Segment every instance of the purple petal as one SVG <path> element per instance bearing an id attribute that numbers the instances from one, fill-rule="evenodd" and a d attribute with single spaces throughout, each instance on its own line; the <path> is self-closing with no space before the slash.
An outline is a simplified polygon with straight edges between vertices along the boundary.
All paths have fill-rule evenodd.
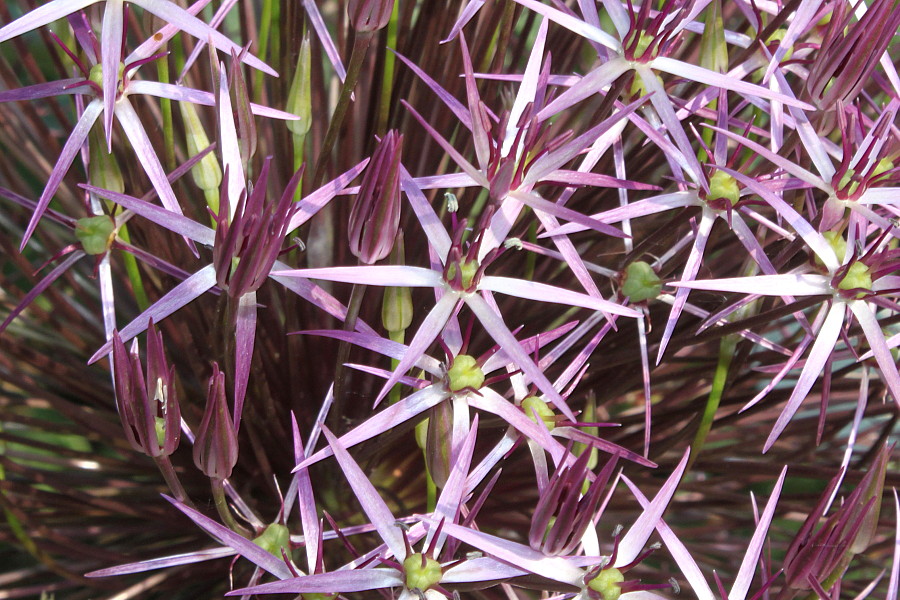
<path id="1" fill-rule="evenodd" d="M 621 58 L 615 58 L 593 70 L 537 113 L 538 120 L 544 120 L 593 95 L 616 80 L 623 74 L 632 69 L 631 65 L 625 60 Z"/>
<path id="2" fill-rule="evenodd" d="M 539 301 L 557 303 L 570 306 L 577 306 L 629 317 L 638 318 L 642 316 L 640 312 L 617 303 L 542 283 L 512 278 L 496 276 L 483 276 L 477 289 L 503 293 L 521 298 Z"/>
<path id="3" fill-rule="evenodd" d="M 441 517 L 445 522 L 454 523 L 458 521 L 459 513 L 464 496 L 468 491 L 465 484 L 467 479 L 476 440 L 479 420 L 477 415 L 474 416 L 470 429 L 453 461 L 451 472 L 444 486 L 438 499 L 434 513 L 435 518 Z M 434 555 L 438 556 L 447 536 L 445 532 L 441 531 L 439 538 L 434 547 Z M 429 528 L 425 546 L 429 547 L 436 528 Z"/>
<path id="4" fill-rule="evenodd" d="M 401 187 L 405 194 L 431 245 L 442 261 L 446 258 L 452 243 L 451 239 L 431 205 L 405 167 L 401 166 Z"/>
<path id="5" fill-rule="evenodd" d="M 38 7 L 0 29 L 0 43 L 29 31 L 33 30 L 65 17 L 99 1 L 100 0 L 53 0 Z"/>
<path id="6" fill-rule="evenodd" d="M 145 80 L 133 80 L 128 83 L 128 95 L 143 94 L 180 101 L 190 102 L 198 105 L 211 106 L 216 106 L 215 94 L 179 85 Z M 283 120 L 298 120 L 298 116 L 287 112 L 257 104 L 250 103 L 251 110 L 254 115 Z"/>
<path id="7" fill-rule="evenodd" d="M 440 386 L 433 385 L 416 392 L 374 415 L 339 438 L 339 442 L 343 448 L 348 448 L 373 438 L 423 413 L 432 407 L 449 398 L 449 394 Z M 293 471 L 303 469 L 332 455 L 334 451 L 329 447 L 325 447 L 302 461 Z"/>
<path id="8" fill-rule="evenodd" d="M 745 96 L 750 96 L 777 101 L 789 106 L 795 106 L 807 111 L 815 110 L 815 107 L 790 96 L 732 77 L 695 65 L 674 59 L 660 56 L 652 60 L 650 67 L 671 74 L 711 86 L 729 90 Z"/>
<path id="9" fill-rule="evenodd" d="M 399 572 L 395 569 L 378 568 L 374 569 L 344 570 L 327 573 L 315 574 L 249 587 L 228 592 L 225 596 L 276 593 L 318 593 L 325 594 L 358 592 L 402 586 L 404 582 Z"/>
<path id="10" fill-rule="evenodd" d="M 195 510 L 170 497 L 164 495 L 162 496 L 181 511 L 203 530 L 222 543 L 228 546 L 245 558 L 270 573 L 280 578 L 285 579 L 292 577 L 292 573 L 283 561 L 254 543 Z"/>
<path id="11" fill-rule="evenodd" d="M 173 24 L 183 31 L 202 41 L 211 42 L 214 47 L 228 54 L 242 55 L 242 48 L 215 29 L 169 0 L 129 0 L 135 4 L 154 14 L 167 23 Z M 252 67 L 276 77 L 278 76 L 277 72 L 253 55 L 246 53 L 243 58 L 243 62 Z"/>
<path id="12" fill-rule="evenodd" d="M 404 541 L 399 529 L 395 523 L 395 518 L 374 487 L 340 441 L 323 425 L 322 430 L 342 470 L 356 497 L 370 521 L 395 557 L 401 561 L 406 558 L 406 549 Z"/>
<path id="13" fill-rule="evenodd" d="M 32 287 L 19 303 L 9 314 L 0 326 L 0 334 L 4 331 L 11 322 L 39 296 L 57 279 L 66 272 L 69 268 L 86 255 L 82 250 L 76 250 Z"/>
<path id="14" fill-rule="evenodd" d="M 288 230 L 293 230 L 306 222 L 332 199 L 346 188 L 347 184 L 358 176 L 365 168 L 369 161 L 368 157 L 355 166 L 313 192 L 298 203 L 298 207 L 291 218 Z"/>
<path id="15" fill-rule="evenodd" d="M 482 557 L 463 561 L 444 572 L 441 580 L 442 584 L 466 583 L 471 582 L 482 582 L 507 579 L 527 574 L 528 572 L 503 563 L 489 557 Z"/>
<path id="16" fill-rule="evenodd" d="M 104 129 L 109 150 L 111 151 L 111 141 L 113 120 L 118 91 L 119 71 L 124 33 L 124 5 L 123 0 L 110 0 L 105 3 L 105 8 L 102 22 L 101 45 L 102 85 L 104 108 Z"/>
<path id="17" fill-rule="evenodd" d="M 331 38 L 327 27 L 318 9 L 314 0 L 303 0 L 303 5 L 308 15 L 314 29 L 331 63 L 341 82 L 345 81 L 346 75 L 346 70 L 341 61 L 338 51 Z"/>
<path id="18" fill-rule="evenodd" d="M 26 229 L 20 248 L 20 253 L 24 248 L 33 232 L 72 163 L 75 157 L 80 151 L 86 139 L 91 128 L 103 109 L 103 105 L 101 99 L 95 99 L 85 107 L 84 111 L 72 131 L 58 159 Z"/>
<path id="19" fill-rule="evenodd" d="M 842 302 L 835 302 L 830 309 L 818 333 L 809 355 L 787 403 L 778 418 L 763 448 L 763 453 L 768 451 L 791 420 L 819 376 L 828 358 L 833 350 L 843 325 L 846 308 L 846 304 Z"/>
<path id="20" fill-rule="evenodd" d="M 405 345 L 380 336 L 341 330 L 307 330 L 295 332 L 292 334 L 313 335 L 322 336 L 345 341 L 395 359 L 400 360 L 409 347 Z M 433 375 L 440 376 L 441 372 L 440 362 L 424 354 L 416 363 L 416 368 L 420 368 Z"/>
<path id="21" fill-rule="evenodd" d="M 699 600 L 717 600 L 689 551 L 663 519 L 659 519 L 657 529 L 663 542 L 666 546 L 687 581 L 690 585 L 693 592 Z M 634 484 L 628 478 L 622 478 L 643 509 L 648 509 L 650 502 Z"/>
<path id="22" fill-rule="evenodd" d="M 542 553 L 534 550 L 527 546 L 454 524 L 445 523 L 443 529 L 447 534 L 515 567 L 520 568 L 555 581 L 560 581 L 580 588 L 585 572 L 574 565 L 573 562 L 561 557 L 547 557 Z M 426 521 L 438 524 L 432 519 L 426 517 Z"/>
<path id="23" fill-rule="evenodd" d="M 492 337 L 523 372 L 567 418 L 576 421 L 574 414 L 565 401 L 539 368 L 522 348 L 503 320 L 487 303 L 478 293 L 469 296 L 464 299 L 466 303 Z"/>
<path id="24" fill-rule="evenodd" d="M 319 542 L 320 524 L 317 513 L 315 501 L 308 469 L 304 468 L 297 468 L 294 473 L 294 480 L 297 490 L 297 497 L 309 573 L 314 571 L 319 553 Z M 292 435 L 294 443 L 294 459 L 296 463 L 301 462 L 305 453 L 295 414 L 291 412 Z"/>
<path id="25" fill-rule="evenodd" d="M 91 185 L 82 185 L 84 189 L 99 196 L 110 200 L 153 222 L 174 233 L 179 234 L 201 244 L 212 246 L 215 241 L 215 232 L 208 227 L 183 216 L 152 204 L 141 199 L 96 187 Z"/>
<path id="26" fill-rule="evenodd" d="M 472 130 L 472 120 L 468 109 L 422 70 L 414 63 L 401 54 L 394 51 L 394 54 L 416 74 L 445 104 L 459 121 L 468 129 Z"/>
<path id="27" fill-rule="evenodd" d="M 232 556 L 237 553 L 234 549 L 227 547 L 218 547 L 186 553 L 131 563 L 85 573 L 85 577 L 91 578 L 96 577 L 106 577 L 138 573 L 181 565 L 190 564 Z"/>
<path id="28" fill-rule="evenodd" d="M 565 28 L 589 40 L 599 43 L 616 52 L 621 52 L 621 45 L 619 41 L 601 29 L 562 12 L 533 0 L 514 0 L 518 3 L 551 20 Z"/>
<path id="29" fill-rule="evenodd" d="M 370 265 L 365 266 L 319 268 L 276 271 L 272 274 L 282 277 L 292 277 L 332 281 L 357 284 L 403 287 L 440 287 L 443 280 L 441 275 L 433 270 L 416 267 L 393 265 Z"/>
<path id="30" fill-rule="evenodd" d="M 763 548 L 768 528 L 771 523 L 782 488 L 787 470 L 787 465 L 782 470 L 749 544 L 737 576 L 728 597 L 728 600 L 744 600 L 749 590 L 758 561 Z"/>
<path id="31" fill-rule="evenodd" d="M 690 452 L 689 447 L 684 453 L 678 465 L 651 502 L 644 510 L 620 542 L 615 566 L 628 564 L 634 561 L 643 550 L 650 536 L 660 520 L 669 502 L 674 494 L 686 467 Z"/>
<path id="32" fill-rule="evenodd" d="M 871 348 L 884 380 L 891 392 L 896 402 L 900 405 L 900 375 L 895 361 L 887 345 L 884 334 L 871 307 L 864 301 L 851 301 L 848 306 L 856 317 Z"/>
<path id="33" fill-rule="evenodd" d="M 120 335 L 123 342 L 127 341 L 147 329 L 150 319 L 158 323 L 208 290 L 216 284 L 215 269 L 213 265 L 207 265 L 179 284 L 147 309 L 121 330 Z M 112 346 L 111 342 L 107 342 L 89 359 L 88 364 L 92 364 L 110 352 Z"/>
<path id="34" fill-rule="evenodd" d="M 234 412 L 233 420 L 235 431 L 239 429 L 240 421 L 249 378 L 255 340 L 257 315 L 256 291 L 242 294 L 238 302 L 235 322 L 235 371 L 234 394 Z"/>
<path id="35" fill-rule="evenodd" d="M 0 92 L 0 102 L 6 102 L 32 100 L 60 95 L 85 93 L 88 89 L 87 84 L 81 85 L 75 85 L 81 82 L 85 82 L 83 78 L 69 78 L 27 86 L 11 90 L 7 90 Z"/>
<path id="36" fill-rule="evenodd" d="M 390 390 L 408 370 L 412 367 L 438 336 L 453 312 L 459 299 L 456 293 L 446 293 L 437 303 L 423 320 L 403 357 L 399 362 L 391 376 L 382 388 L 376 400 L 376 405 L 385 397 Z"/>
<path id="37" fill-rule="evenodd" d="M 545 200 L 535 193 L 513 192 L 508 196 L 538 211 L 575 223 L 603 234 L 618 238 L 627 237 L 621 230 L 556 203 Z"/>
<path id="38" fill-rule="evenodd" d="M 471 407 L 497 415 L 524 436 L 538 443 L 542 449 L 548 452 L 557 465 L 566 457 L 566 450 L 560 443 L 551 436 L 546 428 L 539 425 L 520 409 L 501 396 L 490 388 L 484 388 L 479 391 L 480 396 L 470 393 L 468 402 Z"/>
<path id="39" fill-rule="evenodd" d="M 676 287 L 705 290 L 776 296 L 790 295 L 799 296 L 821 295 L 830 293 L 830 288 L 827 276 L 816 274 L 784 274 L 782 275 L 764 275 L 760 276 L 674 282 L 667 284 Z"/>

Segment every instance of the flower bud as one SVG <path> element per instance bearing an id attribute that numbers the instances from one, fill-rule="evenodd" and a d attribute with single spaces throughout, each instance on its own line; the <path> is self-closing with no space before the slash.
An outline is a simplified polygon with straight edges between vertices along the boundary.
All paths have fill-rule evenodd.
<path id="1" fill-rule="evenodd" d="M 154 458 L 169 455 L 177 448 L 180 437 L 180 410 L 173 385 L 174 367 L 168 366 L 163 350 L 162 338 L 151 321 L 148 327 L 147 344 L 147 375 L 145 380 L 138 351 L 137 341 L 133 343 L 131 351 L 127 351 L 117 331 L 113 333 L 113 361 L 117 408 L 127 439 L 134 449 Z"/>
<path id="2" fill-rule="evenodd" d="M 209 139 L 196 110 L 195 106 L 189 102 L 180 102 L 181 115 L 184 123 L 188 154 L 192 157 L 204 150 L 210 145 Z M 197 186 L 205 192 L 217 193 L 222 180 L 222 172 L 215 154 L 209 152 L 192 169 L 192 176 Z M 218 206 L 209 207 L 217 212 Z"/>
<path id="3" fill-rule="evenodd" d="M 121 170 L 113 154 L 108 152 L 102 132 L 98 129 L 94 131 L 88 136 L 90 157 L 89 166 L 89 177 L 91 185 L 119 193 L 124 193 L 125 186 Z"/>
<path id="4" fill-rule="evenodd" d="M 589 472 L 587 467 L 591 453 L 584 451 L 571 466 L 562 465 L 556 470 L 542 493 L 532 519 L 529 535 L 529 543 L 532 548 L 550 556 L 569 554 L 578 546 L 592 520 L 603 491 L 615 466 L 618 457 L 613 456 L 607 463 L 584 494 L 582 489 Z"/>
<path id="5" fill-rule="evenodd" d="M 449 478 L 452 467 L 452 447 L 453 407 L 451 401 L 443 401 L 429 410 L 429 416 L 427 420 L 427 430 L 424 451 L 428 472 L 435 485 L 439 488 L 443 488 Z"/>
<path id="6" fill-rule="evenodd" d="M 292 81 L 285 110 L 301 118 L 297 120 L 287 120 L 286 125 L 294 136 L 306 136 L 311 126 L 312 117 L 311 86 L 311 54 L 309 38 L 307 34 L 302 40 L 294 75 Z"/>
<path id="7" fill-rule="evenodd" d="M 403 137 L 392 130 L 381 139 L 364 174 L 356 200 L 353 205 L 349 219 L 349 235 L 351 252 L 366 264 L 372 264 L 386 257 L 390 252 L 399 228 L 400 216 L 400 164 Z"/>
<path id="8" fill-rule="evenodd" d="M 389 23 L 394 4 L 394 0 L 349 0 L 347 10 L 351 25 L 357 32 L 372 32 L 377 31 L 385 27 Z"/>
<path id="9" fill-rule="evenodd" d="M 225 376 L 214 362 L 212 375 L 209 380 L 206 406 L 203 418 L 197 433 L 193 451 L 194 464 L 210 478 L 222 480 L 229 477 L 238 458 L 238 444 L 237 435 L 228 408 L 225 389 Z"/>

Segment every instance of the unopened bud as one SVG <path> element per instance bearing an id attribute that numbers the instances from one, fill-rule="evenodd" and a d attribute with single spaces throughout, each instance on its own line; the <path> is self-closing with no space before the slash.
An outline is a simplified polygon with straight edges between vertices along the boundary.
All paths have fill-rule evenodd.
<path id="1" fill-rule="evenodd" d="M 229 477 L 238 458 L 238 444 L 237 435 L 227 406 L 225 386 L 225 376 L 214 362 L 212 375 L 209 380 L 206 406 L 203 418 L 197 433 L 193 451 L 194 464 L 210 478 L 222 480 Z"/>
<path id="2" fill-rule="evenodd" d="M 193 104 L 189 102 L 180 102 L 179 104 L 184 125 L 188 153 L 192 158 L 210 145 L 210 141 Z M 208 152 L 192 169 L 192 176 L 197 186 L 205 192 L 213 192 L 217 193 L 222 181 L 222 172 L 215 154 Z M 218 206 L 211 207 L 214 211 L 218 211 Z"/>
<path id="3" fill-rule="evenodd" d="M 114 155 L 108 152 L 102 132 L 98 129 L 89 134 L 89 149 L 90 153 L 89 172 L 90 183 L 95 186 L 118 193 L 124 193 L 125 188 L 122 173 Z"/>
<path id="4" fill-rule="evenodd" d="M 353 205 L 349 219 L 349 235 L 351 252 L 366 264 L 372 264 L 386 257 L 390 252 L 399 229 L 400 215 L 400 164 L 403 137 L 392 129 L 381 139 L 364 174 L 356 200 Z"/>
<path id="5" fill-rule="evenodd" d="M 349 0 L 348 7 L 348 15 L 352 27 L 358 32 L 373 32 L 383 28 L 389 23 L 394 4 L 394 0 Z"/>
<path id="6" fill-rule="evenodd" d="M 306 136 L 311 126 L 312 117 L 311 86 L 311 54 L 309 38 L 307 34 L 302 40 L 294 75 L 291 85 L 287 102 L 286 110 L 300 118 L 296 120 L 290 120 L 286 121 L 287 126 L 294 136 Z"/>

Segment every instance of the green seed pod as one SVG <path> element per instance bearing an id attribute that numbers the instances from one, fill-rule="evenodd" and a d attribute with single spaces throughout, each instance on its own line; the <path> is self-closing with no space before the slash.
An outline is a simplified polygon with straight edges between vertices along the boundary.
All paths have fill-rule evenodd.
<path id="1" fill-rule="evenodd" d="M 409 555 L 403 562 L 403 569 L 405 573 L 405 577 L 406 587 L 410 589 L 417 589 L 421 591 L 425 591 L 440 582 L 442 575 L 442 569 L 439 562 L 420 553 L 415 553 Z"/>
<path id="2" fill-rule="evenodd" d="M 661 280 L 649 264 L 643 261 L 636 261 L 628 265 L 625 270 L 621 290 L 622 294 L 626 296 L 633 302 L 642 302 L 657 298 L 661 292 L 662 285 Z"/>
<path id="3" fill-rule="evenodd" d="M 109 215 L 100 215 L 93 217 L 87 217 L 77 220 L 75 228 L 75 236 L 81 242 L 83 250 L 90 255 L 101 255 L 108 251 L 115 238 L 115 232 L 116 228 L 114 220 Z"/>

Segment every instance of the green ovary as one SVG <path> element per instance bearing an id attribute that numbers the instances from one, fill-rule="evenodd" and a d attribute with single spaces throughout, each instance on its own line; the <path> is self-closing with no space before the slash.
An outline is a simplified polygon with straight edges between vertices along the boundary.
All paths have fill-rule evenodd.
<path id="1" fill-rule="evenodd" d="M 618 600 L 622 592 L 619 584 L 624 581 L 624 576 L 617 568 L 609 568 L 603 570 L 594 578 L 588 582 L 588 587 L 600 594 L 602 600 Z"/>
<path id="2" fill-rule="evenodd" d="M 277 557 L 281 559 L 281 549 L 284 548 L 286 552 L 290 553 L 290 539 L 289 530 L 285 526 L 278 523 L 271 523 L 266 528 L 253 542 L 260 547 Z"/>
<path id="3" fill-rule="evenodd" d="M 414 553 L 407 557 L 403 563 L 403 567 L 406 578 L 406 587 L 409 589 L 418 589 L 422 591 L 427 590 L 441 581 L 442 571 L 440 563 L 433 559 L 426 557 L 421 553 Z"/>
<path id="4" fill-rule="evenodd" d="M 549 430 L 552 430 L 556 425 L 554 412 L 545 401 L 535 396 L 529 396 L 522 401 L 522 407 L 528 418 L 536 423 L 534 413 L 537 413 L 538 416 Z"/>
<path id="5" fill-rule="evenodd" d="M 467 388 L 478 389 L 484 384 L 485 376 L 475 358 L 469 355 L 458 355 L 454 360 L 447 372 L 448 386 L 451 392 L 457 392 Z"/>
<path id="6" fill-rule="evenodd" d="M 844 290 L 851 290 L 858 289 L 871 290 L 873 282 L 869 268 L 864 264 L 860 262 L 855 262 L 849 268 L 847 273 L 838 285 L 838 288 Z M 857 293 L 857 298 L 861 298 L 865 296 L 864 292 Z"/>
<path id="7" fill-rule="evenodd" d="M 633 302 L 641 302 L 657 298 L 661 292 L 661 280 L 649 264 L 643 261 L 636 261 L 628 265 L 625 270 L 621 291 L 626 296 Z"/>
<path id="8" fill-rule="evenodd" d="M 104 254 L 109 248 L 115 237 L 115 222 L 109 216 L 103 215 L 83 218 L 76 221 L 75 234 L 76 238 L 81 242 L 84 252 L 90 255 L 97 255 Z"/>
<path id="9" fill-rule="evenodd" d="M 709 192 L 707 196 L 707 203 L 725 199 L 733 206 L 739 201 L 740 195 L 740 190 L 737 181 L 730 175 L 722 171 L 716 171 L 710 178 Z"/>
<path id="10" fill-rule="evenodd" d="M 475 260 L 469 261 L 463 261 L 449 265 L 446 278 L 448 282 L 452 282 L 456 277 L 458 272 L 460 273 L 461 287 L 467 291 L 471 287 L 480 264 Z"/>

